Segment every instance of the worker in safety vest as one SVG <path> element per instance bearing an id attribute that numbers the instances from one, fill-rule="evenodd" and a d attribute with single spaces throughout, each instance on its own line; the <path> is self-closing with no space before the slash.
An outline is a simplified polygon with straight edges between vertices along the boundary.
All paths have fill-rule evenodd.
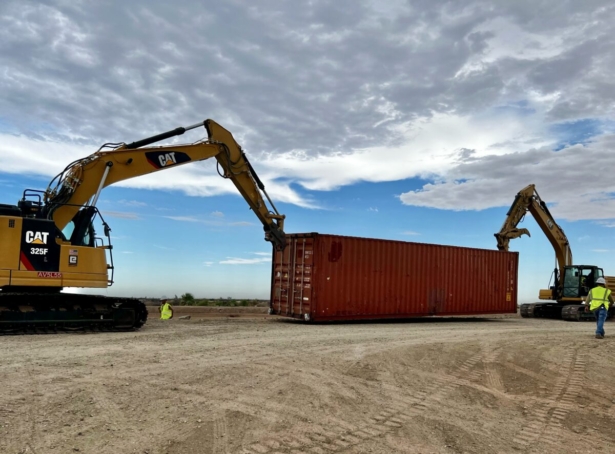
<path id="1" fill-rule="evenodd" d="M 595 316 L 597 324 L 595 335 L 596 339 L 603 339 L 605 334 L 604 327 L 604 323 L 607 317 L 609 307 L 614 304 L 614 301 L 610 290 L 606 288 L 606 283 L 604 278 L 601 277 L 596 280 L 596 287 L 592 288 L 585 300 L 585 311 L 592 311 Z"/>
<path id="2" fill-rule="evenodd" d="M 173 309 L 171 304 L 165 299 L 163 299 L 159 308 L 160 314 L 160 319 L 163 320 L 167 320 L 172 318 L 173 316 Z"/>

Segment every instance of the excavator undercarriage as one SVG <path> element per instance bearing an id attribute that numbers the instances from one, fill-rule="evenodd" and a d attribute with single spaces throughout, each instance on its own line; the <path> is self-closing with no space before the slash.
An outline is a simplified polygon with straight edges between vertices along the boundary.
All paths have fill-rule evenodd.
<path id="1" fill-rule="evenodd" d="M 561 319 L 569 321 L 596 321 L 592 312 L 585 312 L 585 306 L 580 304 L 566 305 L 564 306 L 557 303 L 551 303 L 538 302 L 534 303 L 527 303 L 520 306 L 520 315 L 524 318 L 540 318 Z"/>
<path id="2" fill-rule="evenodd" d="M 148 315 L 146 307 L 142 302 L 136 299 L 77 294 L 69 294 L 57 292 L 36 292 L 32 289 L 23 292 L 13 291 L 6 291 L 0 292 L 0 334 L 37 333 L 84 330 L 101 331 L 123 331 L 137 329 L 146 323 Z"/>

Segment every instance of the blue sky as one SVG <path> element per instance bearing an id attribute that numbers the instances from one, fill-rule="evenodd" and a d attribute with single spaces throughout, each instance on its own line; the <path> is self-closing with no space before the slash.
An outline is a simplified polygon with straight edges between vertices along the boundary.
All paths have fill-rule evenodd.
<path id="1" fill-rule="evenodd" d="M 495 237 L 516 192 L 533 182 L 570 240 L 576 264 L 597 264 L 614 276 L 615 186 L 608 170 L 615 163 L 613 130 L 615 97 L 611 82 L 615 66 L 611 28 L 615 10 L 609 1 L 557 3 L 468 1 L 432 2 L 315 1 L 289 5 L 265 1 L 246 8 L 242 2 L 179 2 L 171 11 L 163 1 L 110 2 L 104 7 L 77 1 L 44 3 L 10 0 L 0 5 L 0 89 L 0 184 L 3 203 L 15 203 L 25 188 L 44 189 L 51 178 L 71 161 L 94 152 L 102 142 L 127 142 L 211 118 L 230 130 L 244 148 L 280 212 L 286 214 L 286 232 L 317 232 L 495 249 Z M 116 270 L 115 283 L 106 294 L 159 297 L 191 292 L 198 297 L 268 297 L 271 246 L 263 240 L 262 227 L 230 182 L 219 177 L 211 161 L 141 177 L 104 190 L 98 205 L 112 229 Z M 511 250 L 520 252 L 519 302 L 535 301 L 539 289 L 547 286 L 554 264 L 553 249 L 529 215 L 523 224 L 533 235 L 511 241 Z M 172 143 L 195 141 L 206 135 L 204 131 L 191 131 Z"/>

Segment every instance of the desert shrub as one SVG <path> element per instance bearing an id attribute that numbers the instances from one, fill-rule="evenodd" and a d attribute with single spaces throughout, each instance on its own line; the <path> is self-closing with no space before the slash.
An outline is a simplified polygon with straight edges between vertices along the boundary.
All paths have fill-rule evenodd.
<path id="1" fill-rule="evenodd" d="M 190 293 L 186 293 L 181 296 L 181 304 L 184 305 L 191 306 L 195 304 L 195 300 L 194 296 Z"/>

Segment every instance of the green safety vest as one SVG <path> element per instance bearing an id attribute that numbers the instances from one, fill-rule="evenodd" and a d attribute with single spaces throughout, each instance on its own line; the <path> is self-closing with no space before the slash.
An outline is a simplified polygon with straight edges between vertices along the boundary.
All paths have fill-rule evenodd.
<path id="1" fill-rule="evenodd" d="M 160 318 L 163 320 L 167 320 L 172 318 L 173 316 L 173 311 L 172 306 L 168 303 L 166 303 L 162 306 Z"/>
<path id="2" fill-rule="evenodd" d="M 609 295 L 611 294 L 611 290 L 599 286 L 591 289 L 590 293 L 591 295 L 590 308 L 591 312 L 603 306 L 608 310 L 609 306 Z"/>

